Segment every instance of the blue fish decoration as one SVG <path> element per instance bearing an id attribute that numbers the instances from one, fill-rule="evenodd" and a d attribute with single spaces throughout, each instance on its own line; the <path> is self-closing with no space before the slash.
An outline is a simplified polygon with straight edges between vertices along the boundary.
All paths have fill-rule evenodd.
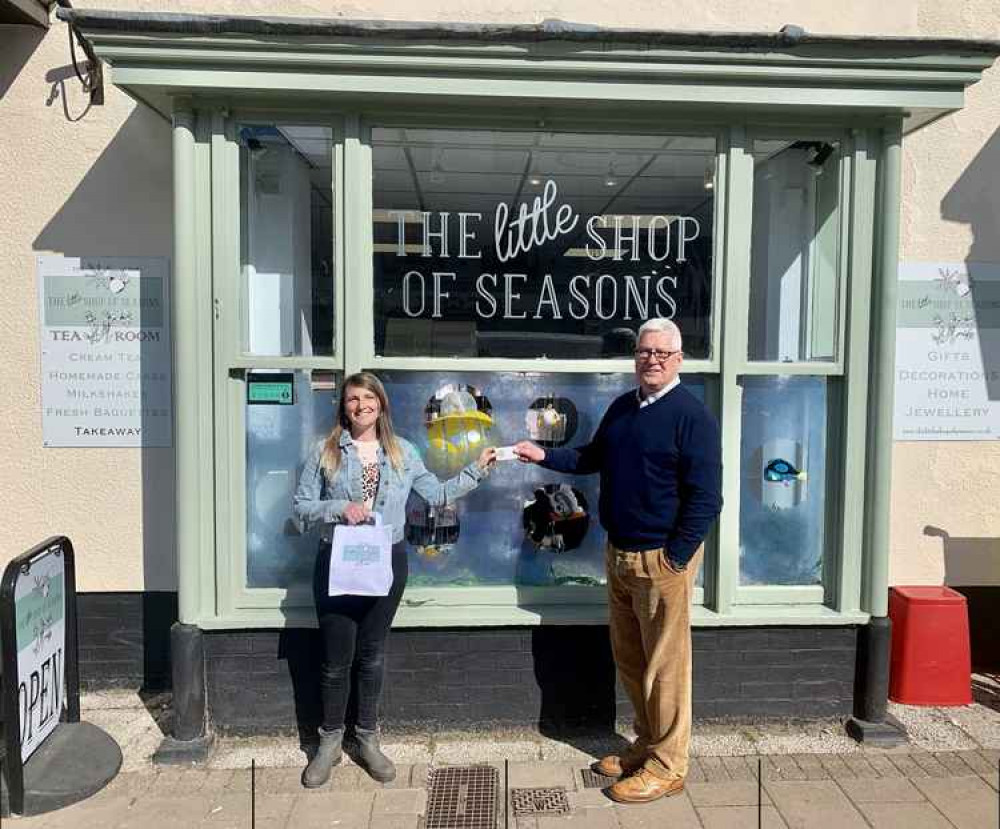
<path id="1" fill-rule="evenodd" d="M 798 470 L 789 462 L 781 458 L 777 458 L 770 461 L 765 468 L 764 473 L 765 480 L 769 482 L 788 484 L 797 480 L 806 480 L 806 473 Z"/>

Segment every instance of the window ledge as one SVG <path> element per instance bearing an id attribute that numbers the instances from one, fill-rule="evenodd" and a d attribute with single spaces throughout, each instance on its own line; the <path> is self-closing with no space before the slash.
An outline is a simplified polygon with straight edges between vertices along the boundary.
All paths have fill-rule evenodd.
<path id="1" fill-rule="evenodd" d="M 588 605 L 506 606 L 495 605 L 400 608 L 394 623 L 395 628 L 539 626 L 553 624 L 587 624 L 602 625 L 607 623 L 606 605 Z M 870 615 L 860 611 L 839 612 L 819 605 L 740 605 L 723 614 L 698 605 L 692 608 L 692 627 L 728 627 L 779 625 L 792 626 L 822 625 L 837 626 L 867 624 Z M 204 630 L 316 627 L 315 617 L 311 610 L 303 608 L 283 612 L 271 609 L 247 610 L 225 617 L 209 617 L 196 620 L 195 624 Z"/>

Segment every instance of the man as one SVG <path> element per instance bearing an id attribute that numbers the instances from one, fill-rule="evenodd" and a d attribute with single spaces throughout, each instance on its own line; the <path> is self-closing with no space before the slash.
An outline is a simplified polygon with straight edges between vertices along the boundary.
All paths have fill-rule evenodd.
<path id="1" fill-rule="evenodd" d="M 596 771 L 618 779 L 606 792 L 617 802 L 647 802 L 683 792 L 691 729 L 691 659 L 690 602 L 700 546 L 721 508 L 721 453 L 719 427 L 711 412 L 681 384 L 678 375 L 683 361 L 681 333 L 670 320 L 652 319 L 640 326 L 634 364 L 639 388 L 617 398 L 607 410 L 590 444 L 573 449 L 543 449 L 525 440 L 513 447 L 520 460 L 566 473 L 600 473 L 600 520 L 608 535 L 606 554 L 611 642 L 617 668 L 635 711 L 636 742 L 620 755 L 609 755 L 594 765 Z"/>

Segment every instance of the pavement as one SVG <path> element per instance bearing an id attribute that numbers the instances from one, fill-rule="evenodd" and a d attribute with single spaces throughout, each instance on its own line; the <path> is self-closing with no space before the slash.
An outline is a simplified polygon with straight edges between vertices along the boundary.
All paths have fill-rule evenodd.
<path id="1" fill-rule="evenodd" d="M 83 718 L 104 728 L 123 746 L 124 768 L 114 781 L 87 801 L 42 816 L 3 819 L 12 829 L 182 829 L 259 827 L 266 829 L 557 829 L 570 823 L 574 829 L 751 829 L 759 826 L 777 829 L 895 829 L 990 829 L 1000 826 L 998 774 L 1000 763 L 1000 684 L 978 676 L 973 706 L 931 708 L 890 705 L 890 712 L 905 725 L 911 742 L 893 750 L 861 747 L 847 737 L 838 721 L 696 723 L 692 742 L 692 763 L 684 794 L 647 805 L 612 804 L 584 770 L 597 757 L 630 735 L 545 737 L 533 731 L 441 732 L 384 737 L 385 752 L 397 762 L 398 776 L 390 785 L 377 784 L 350 761 L 336 768 L 327 787 L 306 791 L 299 781 L 307 757 L 297 737 L 217 738 L 205 764 L 185 768 L 152 766 L 151 757 L 169 724 L 169 696 L 143 696 L 127 691 L 90 693 L 82 698 Z M 428 806 L 428 774 L 453 766 L 488 766 L 497 788 L 484 824 L 474 825 L 471 814 L 450 824 Z M 466 787 L 453 793 L 461 803 L 474 801 Z M 442 802 L 435 789 L 431 805 Z"/>

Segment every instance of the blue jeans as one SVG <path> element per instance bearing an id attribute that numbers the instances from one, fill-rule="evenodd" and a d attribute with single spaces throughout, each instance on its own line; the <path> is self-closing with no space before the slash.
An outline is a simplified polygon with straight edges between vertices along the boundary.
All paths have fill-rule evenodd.
<path id="1" fill-rule="evenodd" d="M 327 596 L 330 555 L 329 543 L 321 544 L 314 573 L 314 594 L 323 645 L 323 657 L 320 680 L 324 730 L 332 730 L 344 727 L 349 701 L 352 696 L 357 710 L 355 726 L 374 731 L 378 720 L 378 707 L 383 683 L 385 643 L 407 580 L 408 566 L 405 541 L 392 547 L 393 582 L 387 597 Z"/>

